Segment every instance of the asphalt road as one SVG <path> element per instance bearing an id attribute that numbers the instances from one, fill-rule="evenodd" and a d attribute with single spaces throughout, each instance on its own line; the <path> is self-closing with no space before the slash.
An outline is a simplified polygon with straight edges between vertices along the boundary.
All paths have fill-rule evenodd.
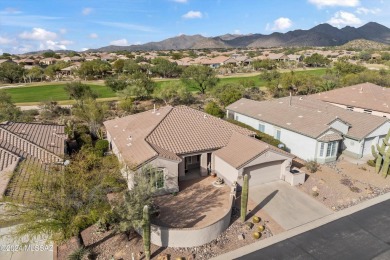
<path id="1" fill-rule="evenodd" d="M 257 259 L 322 259 L 327 260 L 334 259 L 346 259 L 361 260 L 372 259 L 381 260 L 390 259 L 390 199 L 375 205 L 311 230 L 280 242 L 235 259 Z"/>

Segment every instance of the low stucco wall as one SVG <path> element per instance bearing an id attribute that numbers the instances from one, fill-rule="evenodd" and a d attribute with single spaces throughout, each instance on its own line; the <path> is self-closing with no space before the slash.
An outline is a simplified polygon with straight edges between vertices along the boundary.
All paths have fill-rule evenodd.
<path id="1" fill-rule="evenodd" d="M 233 197 L 231 194 L 230 200 L 231 206 L 229 210 L 223 217 L 212 224 L 208 226 L 200 228 L 170 228 L 158 226 L 152 224 L 151 229 L 151 243 L 159 246 L 166 247 L 190 247 L 199 246 L 210 242 L 215 239 L 223 232 L 227 229 L 230 223 L 231 217 L 231 212 L 233 204 Z"/>

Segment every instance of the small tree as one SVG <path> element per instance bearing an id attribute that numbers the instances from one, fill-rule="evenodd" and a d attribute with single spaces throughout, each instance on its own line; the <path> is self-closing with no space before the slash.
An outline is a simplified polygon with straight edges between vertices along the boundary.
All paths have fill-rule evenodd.
<path id="1" fill-rule="evenodd" d="M 105 115 L 108 110 L 108 108 L 107 104 L 97 102 L 95 99 L 89 98 L 81 105 L 77 105 L 73 107 L 72 111 L 75 116 L 84 122 L 88 123 L 89 129 L 91 134 L 96 137 L 97 136 L 97 132 L 102 124 L 104 120 Z"/>
<path id="2" fill-rule="evenodd" d="M 140 172 L 128 172 L 128 179 L 130 179 L 132 183 L 131 188 L 123 193 L 123 198 L 115 202 L 113 211 L 118 221 L 114 224 L 115 230 L 119 232 L 123 232 L 128 234 L 136 229 L 142 228 L 143 222 L 143 210 L 146 205 L 152 210 L 153 200 L 153 195 L 156 190 L 153 180 L 151 177 L 152 174 L 157 174 L 155 169 L 147 166 L 141 169 Z M 151 214 L 154 212 L 150 212 Z"/>
<path id="3" fill-rule="evenodd" d="M 11 97 L 8 93 L 3 90 L 0 90 L 0 122 L 7 121 L 16 121 L 21 115 L 22 114 L 19 108 L 16 107 L 12 102 Z"/>
<path id="4" fill-rule="evenodd" d="M 181 82 L 175 81 L 170 81 L 168 82 L 164 82 L 160 87 L 155 89 L 153 96 L 158 99 L 162 100 L 167 105 L 173 105 L 181 103 L 186 104 L 190 103 L 192 101 L 193 97 L 191 93 Z"/>
<path id="5" fill-rule="evenodd" d="M 203 94 L 205 94 L 206 90 L 206 89 L 214 87 L 218 82 L 219 80 L 216 76 L 216 75 L 215 71 L 211 68 L 206 66 L 196 65 L 192 65 L 188 67 L 183 71 L 181 79 L 185 84 L 198 90 Z"/>
<path id="6" fill-rule="evenodd" d="M 69 96 L 69 98 L 73 99 L 78 103 L 76 104 L 82 105 L 84 100 L 89 98 L 93 98 L 93 99 L 97 98 L 97 94 L 93 92 L 90 86 L 83 84 L 80 82 L 70 82 L 72 83 L 67 83 L 65 87 L 64 88 L 67 93 Z"/>
<path id="7" fill-rule="evenodd" d="M 11 234 L 15 239 L 22 238 L 34 239 L 43 235 L 48 237 L 48 240 L 56 242 L 62 242 L 74 236 L 79 236 L 81 231 L 89 226 L 94 224 L 103 216 L 111 211 L 107 198 L 108 193 L 123 191 L 126 187 L 125 183 L 121 175 L 117 158 L 114 156 L 99 157 L 94 153 L 93 149 L 87 149 L 83 148 L 80 152 L 74 155 L 71 159 L 71 163 L 61 172 L 57 172 L 53 169 L 48 174 L 40 165 L 31 165 L 27 170 L 29 173 L 29 181 L 25 182 L 23 187 L 27 191 L 31 191 L 31 195 L 23 206 L 20 201 L 8 201 L 0 217 L 0 222 L 8 222 L 19 223 Z"/>

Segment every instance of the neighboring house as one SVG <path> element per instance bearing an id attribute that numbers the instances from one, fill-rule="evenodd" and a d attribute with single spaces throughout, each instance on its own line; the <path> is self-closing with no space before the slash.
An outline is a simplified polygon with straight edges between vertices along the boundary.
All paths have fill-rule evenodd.
<path id="1" fill-rule="evenodd" d="M 370 83 L 364 83 L 346 87 L 340 88 L 329 91 L 316 94 L 309 96 L 311 97 L 328 103 L 348 110 L 370 114 L 377 116 L 390 118 L 390 88 L 386 88 Z"/>
<path id="2" fill-rule="evenodd" d="M 65 151 L 65 142 L 66 136 L 64 132 L 64 126 L 33 123 L 24 123 L 4 122 L 0 124 L 0 198 L 5 195 L 14 199 L 24 200 L 28 196 L 30 192 L 23 188 L 24 183 L 29 181 L 28 171 L 28 167 L 39 165 L 48 170 L 47 165 L 55 163 L 62 163 Z"/>
<path id="3" fill-rule="evenodd" d="M 269 101 L 255 101 L 247 99 L 241 99 L 227 107 L 227 117 L 232 118 L 248 125 L 260 131 L 270 135 L 284 143 L 291 153 L 305 160 L 315 160 L 320 163 L 335 161 L 340 153 L 356 158 L 360 158 L 371 153 L 371 146 L 378 143 L 384 138 L 390 127 L 390 121 L 387 119 L 366 114 L 353 112 L 309 98 L 303 97 L 287 97 Z"/>
<path id="4" fill-rule="evenodd" d="M 291 55 L 287 55 L 289 61 L 292 61 L 299 62 L 303 60 L 302 55 L 298 55 L 290 54 Z"/>
<path id="5" fill-rule="evenodd" d="M 243 174 L 250 174 L 250 185 L 256 185 L 261 183 L 283 179 L 286 172 L 290 170 L 291 161 L 294 156 L 275 147 L 269 145 L 254 138 L 254 132 L 248 130 L 202 112 L 185 106 L 172 107 L 168 106 L 156 110 L 152 110 L 104 122 L 107 132 L 107 138 L 113 151 L 128 170 L 139 171 L 146 165 L 151 165 L 158 169 L 161 174 L 155 186 L 160 189 L 160 194 L 179 191 L 179 181 L 198 176 L 206 176 L 214 171 L 229 184 L 236 182 L 241 183 Z M 124 175 L 128 180 L 129 188 L 132 188 L 131 173 L 129 176 L 124 170 Z"/>
<path id="6" fill-rule="evenodd" d="M 268 59 L 278 61 L 284 61 L 284 62 L 289 60 L 289 57 L 286 55 L 282 53 L 271 53 L 268 55 Z"/>
<path id="7" fill-rule="evenodd" d="M 5 63 L 17 63 L 15 61 L 8 59 L 0 59 L 0 64 Z"/>
<path id="8" fill-rule="evenodd" d="M 40 63 L 46 65 L 52 65 L 56 63 L 57 61 L 57 59 L 53 58 L 45 58 L 41 60 L 40 59 Z"/>
<path id="9" fill-rule="evenodd" d="M 218 68 L 223 65 L 225 64 L 225 62 L 229 60 L 232 61 L 232 59 L 228 57 L 224 56 L 217 56 L 219 57 L 209 58 L 202 58 L 200 59 L 200 63 L 203 65 L 210 66 L 212 68 Z"/>

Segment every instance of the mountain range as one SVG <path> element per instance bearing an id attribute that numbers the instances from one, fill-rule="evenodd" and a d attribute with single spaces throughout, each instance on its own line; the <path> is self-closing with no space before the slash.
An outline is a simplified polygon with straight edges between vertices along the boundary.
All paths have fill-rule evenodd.
<path id="1" fill-rule="evenodd" d="M 283 33 L 276 32 L 268 35 L 260 34 L 239 35 L 233 34 L 229 34 L 213 37 L 205 37 L 201 35 L 182 35 L 164 40 L 159 42 L 151 42 L 139 45 L 121 46 L 116 46 L 112 45 L 96 49 L 87 50 L 87 52 L 91 51 L 108 52 L 125 50 L 130 51 L 172 50 L 197 49 L 202 49 L 207 48 L 211 49 L 224 48 L 254 48 L 311 46 L 337 46 L 342 45 L 350 41 L 358 39 L 363 39 L 382 43 L 386 44 L 390 44 L 390 29 L 383 25 L 374 22 L 370 22 L 358 28 L 347 26 L 340 29 L 332 26 L 326 23 L 318 25 L 308 30 L 296 30 Z"/>

